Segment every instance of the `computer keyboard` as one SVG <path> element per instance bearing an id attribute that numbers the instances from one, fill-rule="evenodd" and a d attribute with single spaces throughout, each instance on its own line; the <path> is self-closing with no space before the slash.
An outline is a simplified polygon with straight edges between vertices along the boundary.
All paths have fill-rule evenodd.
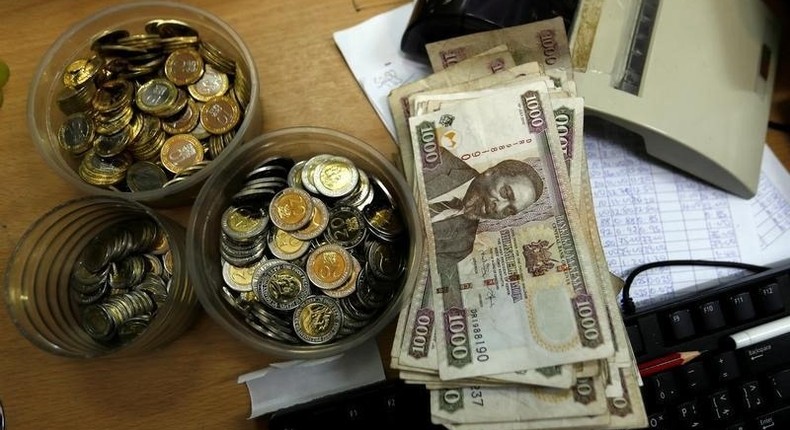
<path id="1" fill-rule="evenodd" d="M 782 430 L 790 428 L 790 334 L 787 329 L 774 330 L 773 337 L 764 336 L 761 342 L 736 346 L 729 336 L 750 329 L 765 333 L 764 324 L 790 315 L 790 265 L 740 278 L 736 280 L 667 302 L 644 308 L 638 308 L 634 314 L 623 317 L 638 364 L 680 352 L 703 352 L 698 357 L 687 363 L 643 378 L 642 391 L 649 417 L 649 428 L 664 429 Z"/>
<path id="2" fill-rule="evenodd" d="M 346 430 L 400 430 L 404 429 L 415 430 L 441 430 L 445 427 L 432 424 L 430 417 L 430 399 L 428 390 L 422 385 L 405 384 L 404 381 L 392 379 L 335 394 L 273 413 L 268 422 L 268 429 L 273 430 L 310 430 L 330 427 Z"/>

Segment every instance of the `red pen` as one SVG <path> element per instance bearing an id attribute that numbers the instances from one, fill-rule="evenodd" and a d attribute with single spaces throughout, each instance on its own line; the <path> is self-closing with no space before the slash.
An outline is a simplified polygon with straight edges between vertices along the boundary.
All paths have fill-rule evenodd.
<path id="1" fill-rule="evenodd" d="M 638 368 L 641 377 L 647 377 L 657 373 L 677 367 L 687 363 L 699 356 L 702 353 L 698 351 L 690 351 L 686 352 L 682 352 L 674 353 L 652 360 L 639 364 Z"/>

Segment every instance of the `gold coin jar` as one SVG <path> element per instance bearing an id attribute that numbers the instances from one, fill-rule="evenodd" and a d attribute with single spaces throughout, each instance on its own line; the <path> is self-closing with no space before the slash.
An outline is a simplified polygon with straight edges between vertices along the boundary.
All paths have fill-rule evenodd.
<path id="1" fill-rule="evenodd" d="M 8 262 L 4 277 L 5 299 L 11 318 L 22 335 L 39 348 L 51 353 L 76 358 L 86 358 L 110 355 L 142 353 L 164 346 L 182 334 L 194 319 L 199 308 L 196 296 L 188 280 L 185 262 L 185 230 L 181 225 L 137 202 L 114 196 L 88 196 L 69 201 L 51 210 L 32 224 L 19 240 Z"/>
<path id="2" fill-rule="evenodd" d="M 262 121 L 258 75 L 254 60 L 241 38 L 229 25 L 206 11 L 187 5 L 168 2 L 133 2 L 104 9 L 77 23 L 60 36 L 43 56 L 33 78 L 28 101 L 28 129 L 37 148 L 47 163 L 63 178 L 84 193 L 109 196 L 118 195 L 155 207 L 186 205 L 193 201 L 202 185 L 219 163 L 244 142 L 261 133 Z M 191 146 L 167 144 L 170 140 L 179 142 L 191 142 Z"/>
<path id="3" fill-rule="evenodd" d="M 280 357 L 303 359 L 325 357 L 344 352 L 379 334 L 398 314 L 421 277 L 423 262 L 423 228 L 410 188 L 392 163 L 369 144 L 345 133 L 318 127 L 294 127 L 271 132 L 253 139 L 234 152 L 207 181 L 196 199 L 187 228 L 187 264 L 200 302 L 209 315 L 231 334 L 255 349 Z M 323 200 L 355 206 L 374 194 L 386 199 L 401 214 L 402 226 L 397 235 L 397 247 L 387 247 L 387 241 L 370 231 L 365 241 L 349 239 L 355 234 L 338 234 L 349 241 L 330 240 L 326 237 L 347 224 L 336 210 L 326 210 Z M 320 181 L 322 168 L 332 170 L 324 178 L 330 189 L 321 200 L 300 189 L 297 172 L 302 166 L 309 171 L 311 161 L 319 162 L 313 175 Z M 371 279 L 379 275 L 371 267 L 376 246 L 398 252 L 397 259 L 378 254 L 381 260 L 398 261 L 397 268 L 388 271 L 394 276 L 386 281 Z M 359 194 L 352 191 L 336 198 L 330 175 L 344 183 L 352 180 L 348 174 L 332 174 L 337 170 L 348 170 L 353 163 L 354 168 L 365 172 L 364 181 L 358 178 Z M 236 217 L 226 208 L 247 201 L 254 209 L 237 210 Z M 386 292 L 385 299 L 376 301 L 370 294 L 374 285 Z M 268 232 L 257 234 L 259 224 L 267 224 Z M 373 191 L 374 187 L 388 190 L 386 196 Z M 348 212 L 362 216 L 362 211 L 348 207 Z M 356 226 L 366 230 L 365 220 L 358 220 Z M 237 274 L 249 270 L 248 275 L 233 277 L 234 266 Z M 332 244 L 321 246 L 323 242 L 342 243 L 343 248 Z M 359 296 L 360 288 L 366 288 L 367 296 Z M 301 175 L 310 182 L 309 172 Z M 277 197 L 274 189 L 284 189 Z M 314 218 L 298 216 L 312 213 Z"/>

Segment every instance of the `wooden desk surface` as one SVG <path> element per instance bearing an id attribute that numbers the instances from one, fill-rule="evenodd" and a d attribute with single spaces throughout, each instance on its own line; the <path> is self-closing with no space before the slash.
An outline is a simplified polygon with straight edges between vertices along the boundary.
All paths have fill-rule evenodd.
<path id="1" fill-rule="evenodd" d="M 66 359 L 45 353 L 26 341 L 17 331 L 4 308 L 0 312 L 0 396 L 9 429 L 130 428 L 199 428 L 248 429 L 265 427 L 265 423 L 247 420 L 250 404 L 245 386 L 236 384 L 238 375 L 267 366 L 273 360 L 229 336 L 204 313 L 178 340 L 163 349 L 137 358 L 85 360 Z M 260 76 L 264 131 L 299 125 L 325 126 L 348 133 L 370 143 L 394 160 L 397 149 L 351 74 L 332 39 L 332 32 L 349 27 L 403 2 L 385 0 L 356 0 L 356 4 L 374 5 L 358 11 L 352 0 L 291 0 L 287 2 L 268 0 L 193 0 L 189 3 L 211 12 L 232 26 L 247 44 L 257 64 Z M 72 24 L 109 5 L 111 1 L 30 0 L 0 3 L 3 32 L 0 55 L 11 67 L 11 79 L 4 89 L 5 100 L 0 112 L 0 266 L 4 269 L 16 241 L 33 221 L 56 204 L 78 196 L 77 192 L 51 171 L 35 149 L 27 130 L 26 115 L 27 90 L 38 62 L 53 41 Z M 772 121 L 790 124 L 790 89 L 786 78 L 777 83 Z M 786 133 L 769 131 L 767 139 L 786 166 L 790 165 L 790 139 Z M 387 357 L 392 336 L 392 326 L 379 339 L 380 349 Z M 166 211 L 185 225 L 189 207 Z M 787 54 L 779 75 L 788 75 Z"/>

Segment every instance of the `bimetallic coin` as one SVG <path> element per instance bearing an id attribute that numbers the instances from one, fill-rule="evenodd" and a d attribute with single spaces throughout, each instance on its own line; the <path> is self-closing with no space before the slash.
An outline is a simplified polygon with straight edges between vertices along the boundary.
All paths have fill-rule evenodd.
<path id="1" fill-rule="evenodd" d="M 402 255 L 396 251 L 394 246 L 389 243 L 376 242 L 371 242 L 371 246 L 368 248 L 366 260 L 372 276 L 378 280 L 389 281 L 393 281 L 399 278 L 405 269 L 405 263 Z"/>
<path id="2" fill-rule="evenodd" d="M 189 98 L 183 110 L 174 117 L 165 119 L 161 124 L 162 129 L 171 134 L 182 134 L 189 133 L 198 125 L 200 117 L 200 113 L 196 104 L 193 99 Z"/>
<path id="3" fill-rule="evenodd" d="M 268 243 L 269 251 L 277 258 L 284 260 L 292 260 L 297 259 L 306 253 L 310 246 L 310 242 L 301 240 L 295 237 L 290 233 L 278 228 L 273 228 L 269 234 Z"/>
<path id="4" fill-rule="evenodd" d="M 303 188 L 301 177 L 301 172 L 307 160 L 301 160 L 294 165 L 289 171 L 287 177 L 287 182 L 289 187 L 298 188 Z"/>
<path id="5" fill-rule="evenodd" d="M 120 324 L 117 329 L 117 333 L 122 343 L 128 343 L 141 334 L 146 330 L 150 323 L 151 317 L 148 315 L 142 315 L 140 316 L 134 317 Z"/>
<path id="6" fill-rule="evenodd" d="M 308 191 L 313 194 L 318 194 L 318 190 L 313 182 L 313 173 L 319 165 L 332 156 L 327 154 L 319 154 L 308 159 L 303 166 L 300 173 L 302 186 Z"/>
<path id="7" fill-rule="evenodd" d="M 344 248 L 335 244 L 328 244 L 319 247 L 312 251 L 309 256 L 306 264 L 306 268 L 308 277 L 313 284 L 322 289 L 331 289 L 339 287 L 345 283 L 351 275 L 353 268 L 352 255 Z"/>
<path id="8" fill-rule="evenodd" d="M 391 241 L 398 236 L 403 233 L 404 227 L 403 223 L 397 211 L 391 207 L 379 205 L 372 205 L 365 208 L 364 213 L 365 220 L 371 231 L 377 236 L 386 241 Z"/>
<path id="9" fill-rule="evenodd" d="M 130 166 L 126 173 L 126 183 L 130 191 L 137 192 L 154 190 L 159 189 L 166 183 L 168 179 L 166 174 L 162 168 L 155 164 L 147 161 L 138 161 Z"/>
<path id="10" fill-rule="evenodd" d="M 172 252 L 169 248 L 163 255 L 162 260 L 163 260 L 163 264 L 165 271 L 168 275 L 172 276 L 174 268 L 174 262 Z"/>
<path id="11" fill-rule="evenodd" d="M 329 220 L 329 212 L 325 203 L 316 197 L 313 197 L 313 213 L 310 222 L 304 227 L 290 233 L 296 238 L 304 241 L 308 241 L 321 235 L 327 227 Z"/>
<path id="12" fill-rule="evenodd" d="M 215 134 L 222 134 L 231 130 L 238 124 L 241 113 L 238 104 L 231 97 L 225 96 L 218 96 L 210 99 L 200 108 L 200 122 L 204 129 L 210 133 Z"/>
<path id="13" fill-rule="evenodd" d="M 307 276 L 302 268 L 292 263 L 281 260 L 268 260 L 254 272 L 253 286 L 258 297 L 267 305 L 273 309 L 280 310 L 293 310 L 310 294 L 310 286 Z"/>
<path id="14" fill-rule="evenodd" d="M 196 82 L 202 77 L 204 69 L 202 56 L 194 49 L 187 48 L 176 50 L 170 53 L 164 65 L 165 76 L 176 85 L 182 86 L 192 84 Z"/>
<path id="15" fill-rule="evenodd" d="M 356 289 L 357 279 L 362 269 L 361 265 L 357 259 L 352 256 L 352 273 L 348 280 L 344 284 L 337 288 L 333 289 L 322 289 L 323 293 L 330 297 L 338 299 L 351 295 Z"/>
<path id="16" fill-rule="evenodd" d="M 269 219 L 265 212 L 262 208 L 257 208 L 249 206 L 230 206 L 223 214 L 221 220 L 221 225 L 222 231 L 232 239 L 239 241 L 245 241 L 263 233 L 267 226 Z"/>
<path id="17" fill-rule="evenodd" d="M 200 141 L 190 134 L 180 134 L 172 136 L 165 141 L 160 154 L 160 158 L 163 165 L 168 171 L 176 174 L 193 165 L 203 160 L 204 154 L 204 149 Z"/>
<path id="18" fill-rule="evenodd" d="M 94 129 L 93 122 L 83 113 L 78 113 L 68 116 L 58 130 L 58 141 L 61 147 L 72 155 L 80 155 L 90 149 L 93 143 L 94 133 Z"/>
<path id="19" fill-rule="evenodd" d="M 87 307 L 83 310 L 81 323 L 83 328 L 92 338 L 99 340 L 108 340 L 114 336 L 116 331 L 116 326 L 112 317 L 101 307 L 97 305 L 92 305 Z"/>
<path id="20" fill-rule="evenodd" d="M 222 264 L 223 278 L 227 286 L 232 289 L 239 292 L 252 291 L 253 287 L 252 282 L 254 272 L 262 262 L 248 267 L 242 267 L 234 266 L 226 261 Z"/>
<path id="21" fill-rule="evenodd" d="M 227 75 L 218 71 L 208 64 L 206 64 L 204 70 L 203 76 L 195 83 L 188 86 L 188 91 L 191 96 L 198 101 L 205 102 L 214 97 L 220 96 L 225 94 L 229 87 L 229 81 Z"/>
<path id="22" fill-rule="evenodd" d="M 312 183 L 320 194 L 332 198 L 342 197 L 348 194 L 356 188 L 359 178 L 359 173 L 357 169 L 351 161 L 344 157 L 336 156 L 331 156 L 315 167 L 312 173 Z"/>
<path id="23" fill-rule="evenodd" d="M 173 83 L 166 79 L 162 78 L 156 78 L 144 83 L 137 91 L 135 101 L 137 107 L 144 112 L 154 115 L 161 115 L 171 109 L 176 102 L 179 96 L 178 88 Z"/>
<path id="24" fill-rule="evenodd" d="M 108 135 L 99 134 L 94 141 L 93 148 L 96 154 L 105 158 L 112 157 L 118 155 L 126 149 L 130 141 L 129 130 L 126 126 L 124 128 L 114 134 Z"/>
<path id="25" fill-rule="evenodd" d="M 342 325 L 343 319 L 343 315 L 339 306 L 336 300 L 326 296 L 319 296 L 315 295 L 307 298 L 294 310 L 293 319 L 293 325 L 297 336 L 302 340 L 310 344 L 320 344 L 327 343 L 334 339 L 338 333 Z"/>
<path id="26" fill-rule="evenodd" d="M 328 241 L 349 249 L 353 248 L 360 244 L 364 239 L 367 233 L 366 223 L 362 214 L 358 209 L 348 206 L 338 206 L 330 210 L 328 225 L 323 235 Z"/>
<path id="27" fill-rule="evenodd" d="M 277 193 L 272 199 L 269 206 L 269 212 L 272 222 L 279 228 L 286 231 L 293 231 L 301 228 L 311 221 L 313 210 L 313 202 L 311 196 L 303 190 L 292 188 L 285 188 Z"/>

